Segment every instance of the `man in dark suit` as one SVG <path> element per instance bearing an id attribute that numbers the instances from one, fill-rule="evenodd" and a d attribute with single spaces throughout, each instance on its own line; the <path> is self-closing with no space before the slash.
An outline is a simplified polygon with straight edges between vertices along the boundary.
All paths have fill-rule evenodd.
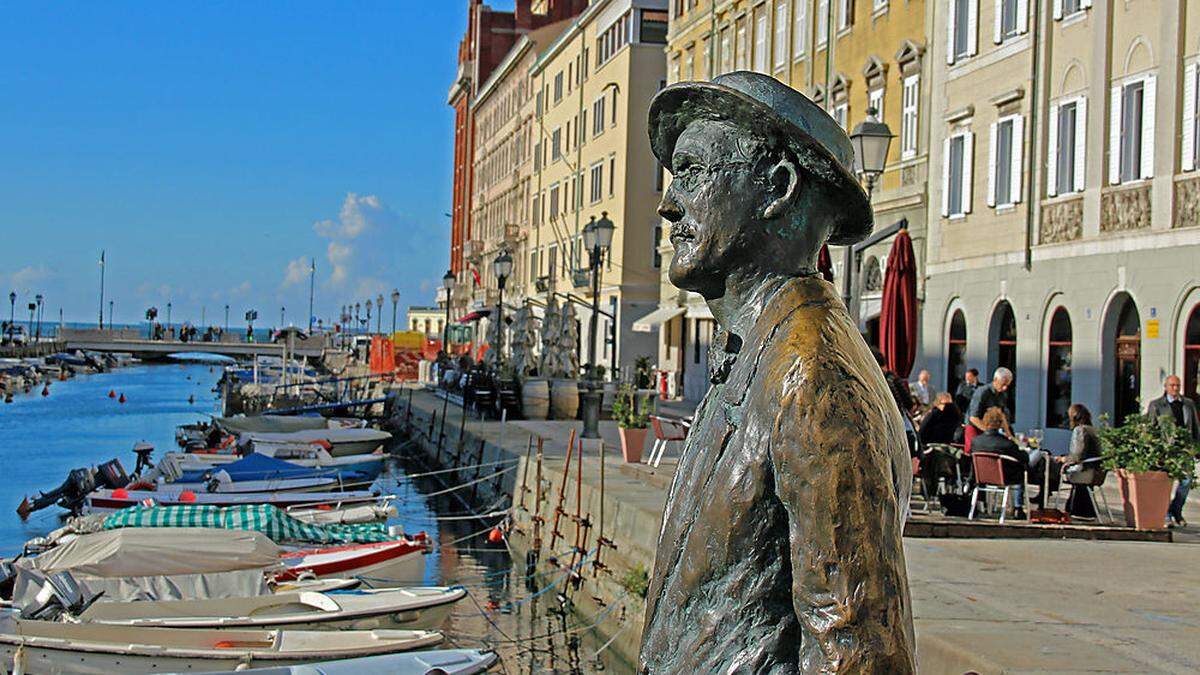
<path id="1" fill-rule="evenodd" d="M 1171 374 L 1164 380 L 1164 395 L 1149 402 L 1146 412 L 1147 416 L 1157 419 L 1168 416 L 1180 427 L 1186 429 L 1193 441 L 1200 441 L 1200 421 L 1195 404 L 1191 399 L 1182 395 L 1181 391 L 1182 387 L 1180 377 Z M 1191 487 L 1192 479 L 1186 478 L 1179 481 L 1169 508 L 1168 519 L 1181 526 L 1187 526 L 1182 511 Z"/>

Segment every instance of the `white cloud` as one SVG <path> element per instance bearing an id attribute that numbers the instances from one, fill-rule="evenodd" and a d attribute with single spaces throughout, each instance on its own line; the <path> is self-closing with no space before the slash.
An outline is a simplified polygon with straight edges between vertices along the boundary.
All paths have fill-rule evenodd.
<path id="1" fill-rule="evenodd" d="M 321 237 L 344 239 L 354 239 L 371 229 L 381 218 L 392 215 L 376 195 L 359 196 L 355 193 L 347 193 L 339 213 L 338 220 L 322 220 L 314 224 L 314 231 Z"/>
<path id="2" fill-rule="evenodd" d="M 379 274 L 389 272 L 393 263 L 390 255 L 394 250 L 394 238 L 401 230 L 396 214 L 375 195 L 361 195 L 351 192 L 345 196 L 337 218 L 318 221 L 313 226 L 314 233 L 329 241 L 325 249 L 329 267 L 328 285 L 338 290 L 352 292 L 355 297 L 374 296 L 390 288 L 389 284 L 379 278 Z"/>
<path id="3" fill-rule="evenodd" d="M 23 267 L 10 274 L 7 279 L 9 285 L 16 288 L 28 291 L 33 284 L 43 283 L 51 279 L 55 276 L 54 272 L 50 268 L 43 264 L 37 264 Z"/>
<path id="4" fill-rule="evenodd" d="M 285 269 L 284 277 L 280 287 L 287 288 L 304 282 L 309 276 L 311 265 L 309 258 L 302 256 L 289 262 Z"/>

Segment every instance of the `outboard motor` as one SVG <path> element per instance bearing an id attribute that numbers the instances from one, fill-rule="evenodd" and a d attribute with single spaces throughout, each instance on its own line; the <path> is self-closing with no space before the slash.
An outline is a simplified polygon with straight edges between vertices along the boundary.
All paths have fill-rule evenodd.
<path id="1" fill-rule="evenodd" d="M 35 598 L 34 602 L 21 609 L 20 615 L 22 619 L 41 620 L 55 620 L 65 613 L 76 617 L 84 612 L 102 596 L 104 592 L 98 593 L 90 598 L 85 598 L 82 590 L 69 571 L 61 571 L 45 576 L 34 572 L 35 577 L 42 581 L 42 585 Z"/>
<path id="2" fill-rule="evenodd" d="M 0 599 L 11 600 L 16 577 L 16 569 L 12 562 L 8 561 L 0 561 Z"/>
<path id="3" fill-rule="evenodd" d="M 115 458 L 107 462 L 97 466 L 96 476 L 96 480 L 99 485 L 111 489 L 123 488 L 129 484 L 130 480 L 119 460 Z"/>

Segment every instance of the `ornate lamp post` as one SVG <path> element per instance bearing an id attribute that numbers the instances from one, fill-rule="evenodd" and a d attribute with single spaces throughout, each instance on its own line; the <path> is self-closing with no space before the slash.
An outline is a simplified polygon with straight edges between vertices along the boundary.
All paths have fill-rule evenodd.
<path id="1" fill-rule="evenodd" d="M 503 306 L 503 295 L 507 279 L 511 274 L 513 266 L 513 260 L 508 250 L 502 250 L 493 263 L 493 271 L 497 279 L 498 290 L 497 321 L 497 343 L 495 347 L 499 350 L 496 355 L 502 358 L 504 341 Z"/>
<path id="2" fill-rule="evenodd" d="M 396 330 L 397 308 L 400 297 L 400 292 L 394 288 L 390 295 L 393 310 L 392 315 L 392 323 L 391 332 L 394 336 Z"/>
<path id="3" fill-rule="evenodd" d="M 365 304 L 366 316 L 364 326 L 364 332 L 369 334 L 369 323 L 371 318 L 372 310 L 374 304 L 372 299 L 368 298 Z"/>
<path id="4" fill-rule="evenodd" d="M 228 332 L 229 324 L 229 310 L 230 308 L 228 304 L 224 304 L 224 316 L 225 316 L 223 332 Z"/>
<path id="5" fill-rule="evenodd" d="M 167 307 L 166 323 L 169 331 L 171 327 L 171 317 L 172 303 L 168 302 L 166 307 Z"/>
<path id="6" fill-rule="evenodd" d="M 281 331 L 286 324 L 285 319 L 285 307 L 281 305 L 280 312 L 280 327 Z"/>
<path id="7" fill-rule="evenodd" d="M 14 332 L 15 306 L 15 301 L 18 295 L 13 291 L 9 293 L 10 305 L 10 319 L 8 328 L 10 339 Z"/>
<path id="8" fill-rule="evenodd" d="M 40 293 L 34 296 L 37 308 L 37 319 L 36 326 L 35 341 L 40 341 L 40 335 L 42 319 L 42 311 L 44 300 L 44 296 Z"/>
<path id="9" fill-rule="evenodd" d="M 361 328 L 361 303 L 355 303 L 354 308 L 354 332 L 357 333 Z"/>
<path id="10" fill-rule="evenodd" d="M 604 255 L 611 245 L 616 225 L 607 217 L 607 211 L 603 211 L 601 219 L 597 221 L 594 216 L 583 230 L 583 242 L 589 256 L 589 265 L 592 277 L 592 309 L 589 324 L 589 361 L 587 369 L 586 386 L 583 395 L 583 427 L 582 438 L 599 438 L 599 421 L 602 393 L 598 388 L 598 380 L 596 368 L 596 342 L 599 312 L 599 298 L 600 280 Z"/>
<path id="11" fill-rule="evenodd" d="M 866 119 L 855 127 L 850 136 L 855 156 L 857 170 L 866 187 L 870 199 L 877 181 L 885 169 L 890 144 L 894 136 L 889 127 L 878 119 L 876 107 L 868 107 Z M 846 246 L 844 257 L 844 279 L 843 298 L 851 316 L 857 320 L 858 312 L 853 300 L 854 291 L 853 280 L 856 264 L 852 246 Z"/>
<path id="12" fill-rule="evenodd" d="M 445 291 L 445 314 L 446 314 L 442 337 L 443 349 L 448 355 L 450 354 L 448 336 L 451 314 L 451 297 L 455 284 L 456 278 L 454 273 L 448 269 L 442 280 Z"/>
<path id="13" fill-rule="evenodd" d="M 377 324 L 376 329 L 377 334 L 381 333 L 381 322 L 384 302 L 384 298 L 382 294 L 378 294 L 376 298 L 376 320 Z"/>

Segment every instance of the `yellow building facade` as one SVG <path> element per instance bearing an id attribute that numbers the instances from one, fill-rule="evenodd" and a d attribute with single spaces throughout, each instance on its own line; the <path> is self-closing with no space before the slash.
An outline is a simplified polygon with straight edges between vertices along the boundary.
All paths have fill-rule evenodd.
<path id="1" fill-rule="evenodd" d="M 887 167 L 873 189 L 876 234 L 861 245 L 832 249 L 835 279 L 868 341 L 877 339 L 882 281 L 892 236 L 903 227 L 912 235 L 919 268 L 923 268 L 929 147 L 929 65 L 925 56 L 929 21 L 925 0 L 672 0 L 666 57 L 669 82 L 706 79 L 735 70 L 751 70 L 769 75 L 816 100 L 848 131 L 866 119 L 868 107 L 874 107 L 895 136 L 889 149 Z M 663 260 L 659 310 L 634 327 L 659 334 L 658 364 L 670 395 L 697 401 L 707 388 L 707 352 L 715 327 L 711 314 L 698 295 L 681 293 L 668 282 L 665 271 L 672 253 L 670 241 L 659 240 L 658 251 Z"/>

